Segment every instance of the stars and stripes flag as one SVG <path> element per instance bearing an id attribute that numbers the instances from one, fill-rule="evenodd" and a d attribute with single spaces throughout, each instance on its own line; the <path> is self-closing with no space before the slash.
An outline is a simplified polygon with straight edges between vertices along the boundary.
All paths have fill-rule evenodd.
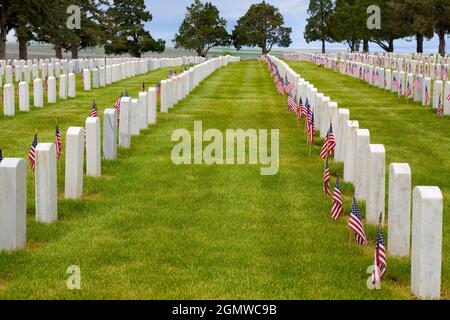
<path id="1" fill-rule="evenodd" d="M 450 93 L 449 93 L 446 98 L 447 101 L 450 101 Z"/>
<path id="2" fill-rule="evenodd" d="M 353 196 L 351 213 L 348 221 L 348 225 L 351 230 L 355 233 L 355 239 L 358 244 L 365 245 L 367 244 L 367 240 L 362 220 L 362 217 L 359 209 L 357 203 L 356 198 L 357 197 Z"/>
<path id="3" fill-rule="evenodd" d="M 374 261 L 374 268 L 372 274 L 372 283 L 375 285 L 380 284 L 387 270 L 387 259 L 385 246 L 383 233 L 382 232 L 381 227 L 379 227 L 376 242 L 376 247 Z"/>
<path id="4" fill-rule="evenodd" d="M 399 84 L 398 93 L 398 97 L 402 97 L 403 95 L 403 90 L 402 83 Z"/>
<path id="5" fill-rule="evenodd" d="M 312 144 L 313 144 L 314 140 L 315 127 L 314 122 L 314 112 L 309 107 L 308 112 L 309 110 L 307 118 L 309 124 L 308 127 L 308 131 L 309 143 Z"/>
<path id="6" fill-rule="evenodd" d="M 395 89 L 398 89 L 399 88 L 399 84 L 398 81 L 394 75 L 392 83 L 392 87 Z"/>
<path id="7" fill-rule="evenodd" d="M 320 154 L 320 156 L 323 160 L 332 154 L 333 154 L 336 144 L 332 128 L 332 124 L 330 122 L 330 127 L 328 131 L 322 148 Z"/>
<path id="8" fill-rule="evenodd" d="M 444 117 L 444 112 L 443 103 L 441 97 L 441 95 L 439 95 L 439 97 L 437 109 L 437 116 L 440 117 Z"/>
<path id="9" fill-rule="evenodd" d="M 0 163 L 3 159 L 2 148 L 1 150 L 0 148 Z"/>
<path id="10" fill-rule="evenodd" d="M 303 104 L 302 113 L 306 118 L 307 114 L 307 109 L 311 108 L 310 107 L 309 100 L 307 96 L 306 99 L 304 106 Z"/>
<path id="11" fill-rule="evenodd" d="M 46 93 L 48 90 L 48 84 L 47 77 L 44 77 L 44 89 Z"/>
<path id="12" fill-rule="evenodd" d="M 159 80 L 156 85 L 156 90 L 157 96 L 160 96 L 161 87 L 161 83 Z"/>
<path id="13" fill-rule="evenodd" d="M 287 103 L 287 112 L 294 112 L 296 108 L 296 102 L 291 92 L 288 94 Z"/>
<path id="14" fill-rule="evenodd" d="M 281 77 L 277 77 L 276 83 L 277 85 L 277 89 L 279 94 L 284 94 L 284 83 L 282 78 Z"/>
<path id="15" fill-rule="evenodd" d="M 300 98 L 297 109 L 297 119 L 299 122 L 301 118 L 302 118 L 304 106 L 302 100 L 301 96 Z"/>
<path id="16" fill-rule="evenodd" d="M 127 89 L 126 88 L 125 95 L 123 96 L 128 97 L 129 97 L 129 94 Z"/>
<path id="17" fill-rule="evenodd" d="M 121 94 L 117 100 L 116 101 L 114 105 L 114 107 L 116 111 L 117 114 L 121 113 L 120 112 L 121 103 L 122 93 Z"/>
<path id="18" fill-rule="evenodd" d="M 90 113 L 89 117 L 96 117 L 98 116 L 96 102 L 95 104 L 95 100 L 94 99 L 93 103 Z"/>
<path id="19" fill-rule="evenodd" d="M 36 149 L 38 142 L 37 134 L 35 134 L 32 144 L 31 144 L 28 156 L 29 161 L 32 172 L 33 171 L 35 170 L 36 162 Z"/>
<path id="20" fill-rule="evenodd" d="M 342 197 L 340 189 L 339 177 L 336 175 L 336 181 L 333 194 L 333 198 L 331 211 L 331 215 L 332 219 L 337 220 L 340 218 L 343 213 L 343 204 Z"/>
<path id="21" fill-rule="evenodd" d="M 417 77 L 414 82 L 414 86 L 417 90 L 421 90 L 422 88 L 422 84 L 421 82 Z"/>
<path id="22" fill-rule="evenodd" d="M 309 101 L 307 96 L 306 99 L 305 104 L 303 110 L 304 108 L 304 114 L 306 119 L 305 122 L 305 132 L 308 133 L 309 133 L 309 127 L 311 114 L 310 116 L 310 106 Z"/>
<path id="23" fill-rule="evenodd" d="M 408 79 L 406 93 L 407 98 L 410 98 L 412 94 L 412 88 L 409 81 Z"/>
<path id="24" fill-rule="evenodd" d="M 323 179 L 323 190 L 327 198 L 328 197 L 330 196 L 330 171 L 329 167 L 328 158 L 326 158 L 324 170 Z"/>
<path id="25" fill-rule="evenodd" d="M 142 82 L 142 92 L 145 92 L 145 84 L 146 83 Z"/>
<path id="26" fill-rule="evenodd" d="M 428 87 L 426 85 L 425 88 L 425 103 L 426 105 L 429 104 L 430 100 L 430 96 L 428 91 Z"/>
<path id="27" fill-rule="evenodd" d="M 284 89 L 285 93 L 290 93 L 294 90 L 294 86 L 293 84 L 289 82 L 287 75 L 285 76 Z"/>
<path id="28" fill-rule="evenodd" d="M 62 149 L 62 141 L 61 136 L 58 125 L 56 125 L 55 141 L 56 151 L 56 157 L 58 161 L 60 158 L 61 153 Z"/>

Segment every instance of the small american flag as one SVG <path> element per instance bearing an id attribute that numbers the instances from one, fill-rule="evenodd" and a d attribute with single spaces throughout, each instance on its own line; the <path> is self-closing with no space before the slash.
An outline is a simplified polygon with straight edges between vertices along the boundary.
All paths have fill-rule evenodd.
<path id="1" fill-rule="evenodd" d="M 430 96 L 428 91 L 428 87 L 426 85 L 425 87 L 425 104 L 428 105 L 430 101 Z"/>
<path id="2" fill-rule="evenodd" d="M 159 80 L 156 85 L 156 91 L 158 97 L 160 95 L 161 87 L 161 83 Z"/>
<path id="3" fill-rule="evenodd" d="M 437 116 L 440 117 L 444 117 L 444 110 L 442 101 L 441 96 L 440 94 L 439 97 L 437 109 Z"/>
<path id="4" fill-rule="evenodd" d="M 372 282 L 375 286 L 375 284 L 380 284 L 387 270 L 387 262 L 386 251 L 385 247 L 384 238 L 381 228 L 379 226 L 376 242 L 376 247 L 374 261 L 374 268 L 372 274 Z"/>
<path id="5" fill-rule="evenodd" d="M 61 136 L 58 125 L 56 127 L 55 141 L 56 149 L 56 155 L 58 161 L 60 158 L 61 153 L 62 149 L 62 141 Z"/>
<path id="6" fill-rule="evenodd" d="M 333 200 L 332 204 L 331 215 L 332 219 L 337 220 L 338 220 L 343 213 L 343 206 L 342 197 L 340 189 L 339 178 L 340 177 L 336 176 L 336 182 L 333 195 Z"/>
<path id="7" fill-rule="evenodd" d="M 398 81 L 394 75 L 393 79 L 392 86 L 394 89 L 398 89 L 399 85 Z"/>
<path id="8" fill-rule="evenodd" d="M 96 117 L 98 116 L 97 111 L 97 107 L 94 99 L 93 103 L 90 113 L 89 117 Z"/>
<path id="9" fill-rule="evenodd" d="M 129 95 L 127 88 L 125 92 L 125 97 L 128 97 Z"/>
<path id="10" fill-rule="evenodd" d="M 351 230 L 355 232 L 355 239 L 357 243 L 363 245 L 367 244 L 367 240 L 364 228 L 362 221 L 362 217 L 356 201 L 356 197 L 354 196 L 353 195 L 352 208 L 348 222 L 348 225 Z"/>
<path id="11" fill-rule="evenodd" d="M 309 116 L 307 116 L 307 119 L 309 123 L 308 128 L 309 143 L 312 144 L 313 144 L 314 140 L 315 127 L 314 122 L 314 113 L 309 107 Z"/>
<path id="12" fill-rule="evenodd" d="M 403 95 L 403 90 L 402 83 L 400 83 L 398 90 L 398 97 L 402 97 Z"/>
<path id="13" fill-rule="evenodd" d="M 0 148 L 0 163 L 3 159 L 2 148 L 1 150 Z"/>
<path id="14" fill-rule="evenodd" d="M 302 116 L 304 111 L 303 110 L 304 107 L 303 104 L 301 96 L 300 98 L 297 109 L 297 118 L 298 122 L 300 120 Z"/>
<path id="15" fill-rule="evenodd" d="M 408 79 L 406 93 L 407 98 L 411 97 L 412 93 L 412 88 L 409 81 Z"/>
<path id="16" fill-rule="evenodd" d="M 450 94 L 448 94 L 446 98 L 447 101 L 450 101 Z"/>
<path id="17" fill-rule="evenodd" d="M 330 127 L 327 133 L 323 146 L 321 150 L 320 157 L 323 159 L 327 158 L 329 155 L 333 154 L 336 144 L 336 143 L 333 132 L 331 123 L 330 122 Z"/>
<path id="18" fill-rule="evenodd" d="M 122 92 L 120 96 L 116 101 L 114 107 L 116 111 L 117 114 L 121 113 L 120 112 L 121 102 L 122 94 Z"/>
<path id="19" fill-rule="evenodd" d="M 296 102 L 293 96 L 292 97 L 292 93 L 290 93 L 288 94 L 287 105 L 287 112 L 293 112 L 296 108 Z"/>
<path id="20" fill-rule="evenodd" d="M 142 82 L 142 92 L 145 92 L 145 84 L 146 83 Z"/>
<path id="21" fill-rule="evenodd" d="M 414 87 L 419 90 L 423 89 L 422 88 L 422 84 L 421 82 L 417 77 L 414 82 Z"/>
<path id="22" fill-rule="evenodd" d="M 47 77 L 45 77 L 44 80 L 44 89 L 47 93 L 48 89 L 48 84 Z"/>
<path id="23" fill-rule="evenodd" d="M 326 196 L 329 197 L 330 195 L 330 172 L 329 167 L 328 158 L 326 158 L 324 171 L 323 178 L 323 190 Z"/>
<path id="24" fill-rule="evenodd" d="M 30 148 L 28 157 L 29 159 L 30 166 L 33 172 L 35 170 L 36 162 L 36 149 L 38 142 L 37 138 L 37 134 L 35 134 L 33 141 Z"/>
<path id="25" fill-rule="evenodd" d="M 290 93 L 294 90 L 294 86 L 293 84 L 289 82 L 287 75 L 285 76 L 284 89 L 285 93 Z"/>
<path id="26" fill-rule="evenodd" d="M 283 80 L 279 77 L 278 76 L 276 83 L 277 83 L 277 87 L 278 93 L 283 94 L 284 94 L 284 85 Z"/>

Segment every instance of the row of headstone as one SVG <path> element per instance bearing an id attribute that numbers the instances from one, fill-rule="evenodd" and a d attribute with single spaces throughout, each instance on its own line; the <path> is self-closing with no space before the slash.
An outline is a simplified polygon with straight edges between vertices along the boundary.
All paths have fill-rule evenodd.
<path id="1" fill-rule="evenodd" d="M 85 127 L 69 127 L 66 134 L 65 145 L 65 180 L 64 195 L 65 199 L 80 199 L 83 194 L 84 162 L 86 164 L 86 176 L 101 177 L 101 160 L 102 148 L 104 160 L 116 160 L 118 147 L 131 148 L 131 137 L 139 135 L 141 131 L 157 123 L 157 90 L 154 86 L 145 91 L 140 92 L 138 98 L 122 97 L 120 101 L 120 122 L 115 108 L 105 109 L 103 115 L 103 140 L 101 144 L 100 117 L 90 117 L 86 119 Z M 24 159 L 6 158 L 0 162 L 0 251 L 9 251 L 26 247 L 26 164 Z M 39 143 L 36 148 L 35 183 L 36 218 L 37 222 L 51 223 L 58 219 L 57 199 L 57 161 L 55 143 Z M 210 73 L 219 68 L 239 59 L 230 57 L 220 57 L 203 62 L 193 68 L 192 77 L 192 88 L 186 87 L 181 91 L 187 94 Z M 177 96 L 172 101 L 184 96 L 178 94 L 177 90 L 170 93 Z M 86 150 L 86 160 L 84 156 Z"/>
<path id="2" fill-rule="evenodd" d="M 135 74 L 140 74 L 161 68 L 192 64 L 197 64 L 205 61 L 205 58 L 194 56 L 186 56 L 175 58 L 155 58 L 151 57 L 139 58 L 101 58 L 79 59 L 57 59 L 53 58 L 49 59 L 9 60 L 0 60 L 0 85 L 2 85 L 3 75 L 5 78 L 5 83 L 8 84 L 15 82 L 25 81 L 29 82 L 33 79 L 38 78 L 46 78 L 54 76 L 58 79 L 62 75 L 67 75 L 70 73 L 82 73 L 84 69 L 97 70 L 111 68 L 114 64 L 131 63 Z"/>
<path id="3" fill-rule="evenodd" d="M 391 163 L 389 170 L 389 192 L 388 251 L 392 256 L 405 257 L 412 255 L 411 276 L 411 289 L 413 294 L 422 299 L 440 299 L 442 237 L 443 197 L 439 187 L 430 187 L 418 186 L 414 188 L 412 207 L 412 233 L 411 229 L 411 171 L 409 165 L 405 163 Z M 335 160 L 344 164 L 344 180 L 353 184 L 358 198 L 366 201 L 366 223 L 378 226 L 380 215 L 383 226 L 385 218 L 385 192 L 386 160 L 385 149 L 383 145 L 370 143 L 370 131 L 361 127 L 357 120 L 350 120 L 350 110 L 339 108 L 337 103 L 332 101 L 289 67 L 285 62 L 270 55 L 271 62 L 277 65 L 281 77 L 296 85 L 294 94 L 298 99 L 297 103 L 308 100 L 314 113 L 316 129 L 320 132 L 320 136 L 324 139 L 331 124 L 336 142 L 335 155 Z"/>
<path id="4" fill-rule="evenodd" d="M 450 115 L 450 90 L 449 71 L 449 65 L 442 66 L 443 73 L 439 72 L 439 75 L 429 76 L 429 72 L 425 73 L 417 73 L 412 71 L 415 67 L 409 68 L 411 72 L 407 72 L 399 70 L 375 66 L 366 63 L 347 60 L 340 61 L 326 56 L 309 54 L 295 54 L 285 56 L 289 59 L 304 60 L 313 62 L 317 64 L 322 64 L 326 67 L 347 75 L 360 79 L 372 85 L 391 92 L 396 93 L 400 97 L 412 100 L 420 103 L 424 106 L 431 106 L 435 109 L 442 105 L 444 115 Z"/>
<path id="5" fill-rule="evenodd" d="M 181 66 L 184 62 L 191 61 L 201 61 L 205 58 L 193 57 L 186 57 L 182 58 L 172 58 L 152 59 L 150 60 L 153 64 L 150 69 L 146 59 L 128 61 L 117 64 L 107 65 L 103 67 L 101 61 L 106 61 L 103 59 L 99 59 L 92 70 L 88 68 L 83 69 L 83 79 L 84 91 L 89 91 L 93 88 L 105 87 L 105 86 L 127 78 L 146 73 L 159 68 L 171 66 Z M 68 74 L 62 74 L 58 77 L 50 76 L 44 81 L 38 77 L 33 80 L 33 103 L 34 107 L 42 108 L 44 105 L 44 86 L 47 91 L 47 103 L 56 103 L 57 99 L 57 92 L 56 81 L 59 81 L 59 98 L 65 100 L 76 96 L 76 80 L 74 72 Z M 15 116 L 16 99 L 14 83 L 10 82 L 4 85 L 3 92 L 4 116 Z M 20 111 L 28 112 L 30 109 L 30 103 L 29 82 L 25 80 L 19 82 L 18 89 L 18 105 Z M 114 60 L 108 60 L 108 62 L 114 62 Z"/>

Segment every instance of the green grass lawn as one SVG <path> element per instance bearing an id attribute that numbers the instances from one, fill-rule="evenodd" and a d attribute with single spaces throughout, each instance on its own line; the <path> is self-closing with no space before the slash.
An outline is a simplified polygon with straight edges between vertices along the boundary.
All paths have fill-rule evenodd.
<path id="1" fill-rule="evenodd" d="M 168 114 L 158 114 L 158 124 L 132 138 L 132 149 L 120 149 L 118 159 L 114 161 L 102 161 L 103 178 L 85 178 L 84 199 L 77 201 L 63 200 L 64 159 L 59 165 L 59 221 L 51 226 L 34 222 L 33 196 L 29 193 L 28 208 L 28 245 L 26 250 L 0 254 L 0 298 L 89 299 L 233 299 L 411 299 L 409 285 L 409 261 L 389 259 L 389 270 L 382 291 L 368 290 L 366 268 L 373 263 L 375 228 L 367 229 L 371 242 L 369 248 L 351 244 L 345 218 L 336 223 L 330 219 L 331 200 L 324 197 L 322 190 L 323 163 L 319 157 L 321 141 L 317 140 L 310 160 L 303 127 L 299 128 L 292 115 L 285 114 L 283 98 L 278 95 L 266 68 L 261 62 L 248 61 L 232 64 L 214 73 Z M 414 183 L 420 183 L 440 185 L 445 191 L 445 147 L 449 142 L 444 135 L 437 136 L 424 129 L 432 124 L 443 134 L 446 121 L 433 121 L 428 111 L 413 107 L 404 110 L 405 121 L 391 115 L 394 107 L 401 106 L 395 98 L 384 98 L 393 103 L 389 110 L 381 101 L 383 96 L 375 90 L 343 77 L 324 71 L 320 73 L 310 65 L 293 64 L 313 83 L 339 101 L 338 88 L 348 92 L 347 86 L 362 89 L 361 111 L 352 111 L 352 118 L 357 118 L 371 129 L 375 141 L 386 144 L 390 161 L 395 150 L 401 161 L 413 159 Z M 277 176 L 261 176 L 258 165 L 174 165 L 170 158 L 172 147 L 171 136 L 173 129 L 186 128 L 192 132 L 194 120 L 202 120 L 204 129 L 280 129 L 280 170 Z M 0 119 L 0 143 L 7 157 L 26 157 L 35 129 L 39 129 L 40 141 L 54 141 L 54 121 L 57 117 L 64 134 L 69 125 L 83 126 L 93 97 L 93 93 L 79 93 L 77 99 L 59 103 L 8 119 Z M 168 70 L 161 70 L 94 91 L 100 113 L 103 108 L 111 106 L 126 86 L 132 96 L 136 96 L 143 80 L 151 84 L 166 76 Z M 81 290 L 71 291 L 66 288 L 66 268 L 77 264 L 81 269 Z M 424 120 L 422 136 L 416 134 L 399 142 L 406 146 L 390 147 L 407 130 L 421 130 Z M 346 215 L 350 208 L 351 185 L 343 184 Z M 445 262 L 445 284 L 448 289 L 448 258 Z M 331 164 L 332 172 L 342 172 L 342 166 Z M 340 94 L 351 103 L 358 103 L 358 99 Z M 340 81 L 335 83 L 326 79 L 327 75 Z M 330 93 L 325 85 L 337 87 Z M 29 172 L 29 192 L 33 176 Z M 384 111 L 368 107 L 371 103 Z M 409 149 L 417 150 L 417 154 L 411 155 Z M 445 249 L 446 258 L 449 248 L 447 242 Z M 414 123 L 408 123 L 414 114 Z M 369 116 L 377 119 L 369 122 Z"/>
<path id="2" fill-rule="evenodd" d="M 441 188 L 444 199 L 442 294 L 449 299 L 450 279 L 450 242 L 448 238 L 450 231 L 450 138 L 449 134 L 450 126 L 449 118 L 438 119 L 436 115 L 436 109 L 425 107 L 404 99 L 399 99 L 396 94 L 392 94 L 368 85 L 356 79 L 336 73 L 307 62 L 296 62 L 288 61 L 288 63 L 296 72 L 309 81 L 321 92 L 328 96 L 342 108 L 348 108 L 350 112 L 350 119 L 359 120 L 360 128 L 368 128 L 371 133 L 371 143 L 377 143 L 384 144 L 386 149 L 387 173 L 389 164 L 396 162 L 405 162 L 410 164 L 412 171 L 412 186 L 437 186 Z"/>

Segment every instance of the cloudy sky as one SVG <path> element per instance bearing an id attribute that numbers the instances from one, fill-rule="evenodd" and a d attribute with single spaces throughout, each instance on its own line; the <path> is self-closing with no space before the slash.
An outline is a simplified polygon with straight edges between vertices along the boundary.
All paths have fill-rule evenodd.
<path id="1" fill-rule="evenodd" d="M 167 46 L 172 46 L 172 40 L 185 15 L 186 7 L 191 4 L 194 0 L 145 0 L 147 10 L 151 12 L 154 20 L 147 24 L 147 28 L 155 38 L 161 38 L 166 40 Z M 306 22 L 309 0 L 268 0 L 266 1 L 278 7 L 285 18 L 286 25 L 293 28 L 292 41 L 293 39 L 292 48 L 320 48 L 320 43 L 315 43 L 307 44 L 303 37 L 303 32 Z M 218 7 L 222 15 L 228 22 L 228 30 L 231 31 L 238 18 L 244 14 L 252 3 L 257 3 L 263 0 L 208 0 Z M 410 42 L 403 40 L 395 41 L 396 51 L 415 51 L 415 42 Z M 436 38 L 425 43 L 425 51 L 429 52 L 433 52 L 437 51 L 438 43 Z M 346 47 L 340 44 L 327 44 L 328 48 L 339 48 L 346 49 Z M 376 45 L 371 44 L 371 50 L 382 50 Z M 8 36 L 8 40 L 15 41 L 14 35 L 12 33 Z"/>

